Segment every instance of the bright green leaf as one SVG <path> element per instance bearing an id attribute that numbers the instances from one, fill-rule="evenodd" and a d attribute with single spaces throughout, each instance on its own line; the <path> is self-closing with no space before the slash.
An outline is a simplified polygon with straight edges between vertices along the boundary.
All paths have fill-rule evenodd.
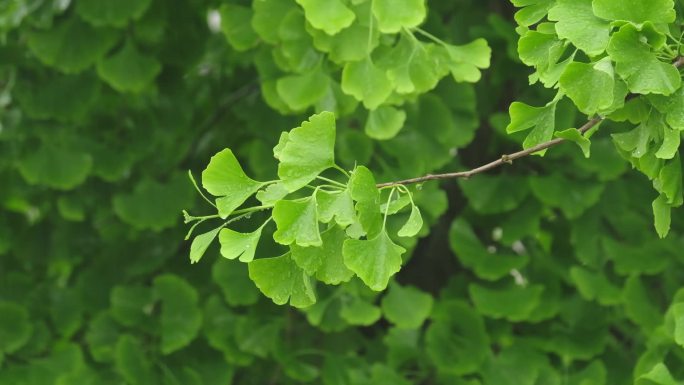
<path id="1" fill-rule="evenodd" d="M 216 201 L 217 207 L 221 218 L 226 218 L 260 188 L 264 185 L 250 178 L 245 174 L 233 152 L 229 149 L 225 149 L 212 157 L 206 169 L 202 173 L 202 185 L 211 194 L 219 197 Z"/>
<path id="2" fill-rule="evenodd" d="M 320 235 L 318 224 L 318 220 L 317 205 L 315 195 L 301 200 L 283 200 L 276 202 L 273 211 L 273 218 L 276 224 L 277 229 L 273 236 L 274 240 L 279 243 L 285 245 L 289 245 L 295 243 L 301 246 L 320 246 L 322 242 Z"/>
<path id="3" fill-rule="evenodd" d="M 575 143 L 579 146 L 583 153 L 586 159 L 590 157 L 590 151 L 591 141 L 586 137 L 578 130 L 574 128 L 568 128 L 570 129 L 555 132 L 555 136 Z"/>
<path id="4" fill-rule="evenodd" d="M 191 263 L 195 263 L 199 261 L 215 238 L 221 228 L 219 227 L 203 234 L 195 236 L 191 244 L 190 251 L 190 257 Z"/>
<path id="5" fill-rule="evenodd" d="M 630 91 L 640 94 L 655 94 L 670 95 L 681 87 L 681 77 L 678 70 L 671 64 L 660 61 L 652 51 L 650 46 L 645 42 L 645 38 L 633 24 L 625 24 L 620 30 L 612 35 L 607 51 L 611 59 L 616 62 L 616 71 L 628 84 Z"/>
<path id="6" fill-rule="evenodd" d="M 392 82 L 387 76 L 386 72 L 379 68 L 372 62 L 369 57 L 364 60 L 347 63 L 343 68 L 341 86 L 344 93 L 351 95 L 359 101 L 361 101 L 367 109 L 371 110 L 375 109 L 385 102 L 392 92 L 393 88 Z"/>
<path id="7" fill-rule="evenodd" d="M 259 37 L 254 30 L 250 22 L 253 14 L 252 10 L 247 7 L 235 4 L 223 4 L 219 10 L 221 18 L 221 30 L 232 47 L 238 51 L 245 51 L 257 45 L 259 41 Z"/>
<path id="8" fill-rule="evenodd" d="M 403 110 L 393 107 L 383 105 L 374 110 L 370 111 L 365 126 L 365 133 L 370 137 L 379 140 L 385 140 L 393 138 L 402 128 L 406 119 L 406 114 Z"/>
<path id="9" fill-rule="evenodd" d="M 664 195 L 660 195 L 653 201 L 652 205 L 654 217 L 654 222 L 655 228 L 660 238 L 665 238 L 669 232 L 670 228 L 671 220 L 671 205 L 667 204 L 667 199 Z"/>
<path id="10" fill-rule="evenodd" d="M 278 147 L 277 158 L 279 159 L 278 174 L 282 180 L 282 184 L 290 191 L 295 191 L 306 185 L 323 171 L 334 166 L 335 124 L 335 116 L 329 112 L 323 112 L 312 116 L 298 127 L 291 130 L 287 136 L 282 136 Z"/>
<path id="11" fill-rule="evenodd" d="M 249 270 L 249 276 L 254 282 L 264 295 L 272 299 L 275 304 L 282 305 L 289 301 L 292 306 L 299 308 L 307 307 L 312 305 L 316 302 L 316 298 L 313 286 L 310 278 L 303 269 L 299 268 L 289 255 L 284 255 L 279 257 L 258 259 L 253 261 L 248 264 Z"/>
<path id="12" fill-rule="evenodd" d="M 276 85 L 276 90 L 283 101 L 287 104 L 289 108 L 295 111 L 301 111 L 315 104 L 323 97 L 328 90 L 331 79 L 319 70 L 315 70 L 299 75 L 289 75 L 277 80 Z"/>
<path id="13" fill-rule="evenodd" d="M 575 104 L 581 112 L 587 115 L 592 116 L 598 112 L 608 109 L 613 105 L 614 99 L 614 74 L 612 65 L 609 59 L 607 58 L 593 64 L 589 64 L 574 62 L 569 64 L 561 76 L 559 82 L 561 88 Z"/>
<path id="14" fill-rule="evenodd" d="M 343 250 L 344 261 L 346 266 L 360 277 L 367 286 L 376 291 L 384 290 L 388 283 L 390 277 L 399 271 L 402 263 L 401 255 L 407 250 L 395 244 L 390 238 L 386 231 L 383 230 L 373 238 L 366 240 L 347 239 L 344 243 Z"/>
<path id="15" fill-rule="evenodd" d="M 676 16 L 674 8 L 674 2 L 671 0 L 650 0 L 646 2 L 639 0 L 623 0 L 619 1 L 607 0 L 593 0 L 593 8 L 595 15 L 606 20 L 629 21 L 638 24 L 646 22 L 659 23 L 670 23 L 674 21 Z"/>
<path id="16" fill-rule="evenodd" d="M 351 25 L 355 18 L 355 14 L 340 0 L 329 0 L 325 2 L 321 2 L 317 0 L 296 0 L 298 4 L 304 8 L 306 18 L 315 28 L 323 30 L 330 35 L 334 35 Z"/>
<path id="17" fill-rule="evenodd" d="M 523 143 L 523 148 L 529 148 L 552 139 L 555 127 L 556 107 L 557 103 L 553 102 L 543 107 L 533 107 L 520 102 L 515 102 L 510 105 L 509 111 L 511 118 L 511 122 L 506 129 L 508 133 L 513 133 L 526 130 L 532 128 L 532 130 Z M 544 155 L 545 150 L 538 153 Z"/>
<path id="18" fill-rule="evenodd" d="M 323 223 L 330 223 L 334 218 L 336 223 L 343 227 L 350 225 L 355 222 L 355 215 L 354 206 L 350 191 L 348 188 L 343 191 L 328 192 L 323 190 L 318 190 L 316 197 L 318 216 L 319 221 Z"/>
<path id="19" fill-rule="evenodd" d="M 402 226 L 398 232 L 398 236 L 403 237 L 412 237 L 416 235 L 420 231 L 423 226 L 423 221 L 421 213 L 419 208 L 413 204 L 410 215 L 406 223 Z"/>
<path id="20" fill-rule="evenodd" d="M 238 258 L 242 262 L 252 262 L 261 234 L 264 224 L 252 233 L 240 233 L 227 228 L 222 229 L 219 234 L 219 241 L 221 245 L 221 255 L 228 259 L 233 259 Z"/>
<path id="21" fill-rule="evenodd" d="M 403 28 L 412 28 L 417 26 L 422 23 L 426 16 L 427 11 L 425 5 L 425 0 L 372 0 L 372 11 L 377 20 L 380 31 L 384 33 L 394 33 L 398 32 Z"/>
<path id="22" fill-rule="evenodd" d="M 549 20 L 556 21 L 555 28 L 559 37 L 563 39 L 568 39 L 571 43 L 591 56 L 599 55 L 604 52 L 608 43 L 610 30 L 610 24 L 594 15 L 592 5 L 592 0 L 558 0 L 554 6 L 549 10 L 548 15 Z"/>

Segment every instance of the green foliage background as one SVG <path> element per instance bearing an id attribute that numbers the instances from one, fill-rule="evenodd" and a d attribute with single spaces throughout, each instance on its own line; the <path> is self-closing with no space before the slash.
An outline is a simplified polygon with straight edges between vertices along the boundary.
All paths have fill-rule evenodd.
<path id="1" fill-rule="evenodd" d="M 4 0 L 0 10 L 0 384 L 387 384 L 583 385 L 602 384 L 674 385 L 684 380 L 684 264 L 682 222 L 673 208 L 681 205 L 680 130 L 684 129 L 684 95 L 680 72 L 673 64 L 680 56 L 684 3 L 667 0 L 470 0 L 443 1 L 401 0 L 183 0 Z M 499 156 L 561 136 L 581 145 L 564 144 L 469 180 L 429 182 L 409 188 L 424 224 L 416 236 L 396 236 L 413 211 L 407 199 L 396 201 L 381 234 L 404 250 L 400 271 L 381 263 L 388 281 L 372 284 L 355 268 L 324 271 L 306 263 L 311 255 L 267 261 L 284 253 L 286 243 L 307 250 L 299 232 L 286 235 L 264 225 L 253 263 L 250 254 L 207 243 L 218 234 L 206 220 L 194 232 L 208 235 L 191 250 L 181 210 L 200 216 L 217 214 L 196 192 L 186 173 L 189 169 L 206 188 L 212 178 L 198 178 L 212 156 L 229 147 L 248 176 L 260 181 L 284 179 L 273 156 L 282 135 L 322 110 L 336 114 L 334 160 L 345 170 L 370 170 L 378 182 L 475 167 Z M 234 233 L 254 231 L 269 215 L 260 211 L 229 226 Z M 586 134 L 574 130 L 596 114 L 607 119 L 597 131 Z M 308 182 L 296 164 L 290 186 Z M 207 188 L 212 195 L 234 197 L 234 191 Z M 242 193 L 262 188 L 242 178 Z M 323 236 L 324 244 L 340 244 L 336 232 Z M 314 175 L 328 167 L 324 152 Z M 362 221 L 368 234 L 375 221 Z"/>

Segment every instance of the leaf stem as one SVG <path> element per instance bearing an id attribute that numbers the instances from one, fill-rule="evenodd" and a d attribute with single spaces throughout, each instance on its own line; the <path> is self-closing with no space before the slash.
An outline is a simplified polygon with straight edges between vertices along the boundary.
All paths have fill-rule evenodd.
<path id="1" fill-rule="evenodd" d="M 396 187 L 393 187 L 389 194 L 388 199 L 386 203 L 386 208 L 389 208 L 389 207 L 391 200 L 392 197 L 396 189 Z M 385 230 L 386 226 L 386 222 L 388 215 L 388 209 L 386 209 L 385 212 L 385 214 L 383 220 L 383 224 L 382 229 Z"/>
<path id="2" fill-rule="evenodd" d="M 346 170 L 340 166 L 336 164 L 333 167 L 337 170 L 344 174 L 347 178 L 350 178 L 351 176 L 351 174 Z"/>
<path id="3" fill-rule="evenodd" d="M 415 28 L 414 30 L 420 34 L 426 37 L 436 43 L 445 46 L 449 45 L 447 43 L 428 32 L 420 28 Z"/>
<path id="4" fill-rule="evenodd" d="M 347 187 L 348 186 L 340 182 L 327 178 L 321 176 L 317 176 L 316 178 L 332 184 L 346 189 Z"/>
<path id="5" fill-rule="evenodd" d="M 188 171 L 188 176 L 197 192 L 201 195 L 202 198 L 215 208 L 217 207 L 214 202 L 211 201 L 200 189 L 191 171 L 189 169 Z"/>

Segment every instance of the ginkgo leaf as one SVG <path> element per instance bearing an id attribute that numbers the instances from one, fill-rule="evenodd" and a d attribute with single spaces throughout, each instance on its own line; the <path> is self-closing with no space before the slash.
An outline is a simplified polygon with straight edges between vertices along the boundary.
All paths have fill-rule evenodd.
<path id="1" fill-rule="evenodd" d="M 202 257 L 221 229 L 221 227 L 219 227 L 203 234 L 195 236 L 191 244 L 190 251 L 190 257 L 191 263 L 197 263 Z"/>
<path id="2" fill-rule="evenodd" d="M 194 287 L 178 276 L 168 274 L 156 277 L 154 283 L 155 296 L 162 301 L 161 316 L 161 353 L 169 354 L 184 347 L 194 340 L 202 324 L 201 312 L 198 306 L 198 294 Z"/>
<path id="3" fill-rule="evenodd" d="M 301 111 L 315 104 L 323 97 L 329 88 L 330 78 L 320 70 L 310 71 L 304 74 L 289 75 L 277 80 L 276 87 L 278 94 L 285 103 L 294 111 Z"/>
<path id="4" fill-rule="evenodd" d="M 97 66 L 98 75 L 117 91 L 122 92 L 140 92 L 150 85 L 160 72 L 162 68 L 160 63 L 155 58 L 142 54 L 131 41 L 128 41 L 123 48 L 111 56 L 100 61 Z"/>
<path id="5" fill-rule="evenodd" d="M 671 205 L 667 203 L 667 198 L 661 194 L 653 201 L 652 206 L 654 217 L 654 225 L 657 232 L 660 238 L 665 238 L 668 234 L 670 229 L 671 221 Z"/>
<path id="6" fill-rule="evenodd" d="M 613 67 L 609 57 L 592 64 L 588 64 L 575 62 L 569 64 L 561 76 L 559 82 L 561 88 L 575 104 L 580 111 L 590 116 L 607 109 L 613 105 L 614 99 L 614 91 L 613 89 L 615 84 Z"/>
<path id="7" fill-rule="evenodd" d="M 325 283 L 335 285 L 349 280 L 355 274 L 345 266 L 343 259 L 343 243 L 347 237 L 343 229 L 337 225 L 321 234 L 323 245 L 316 247 L 312 246 L 306 247 L 302 247 L 295 244 L 290 246 L 292 260 L 309 275 L 315 275 L 317 279 Z"/>
<path id="8" fill-rule="evenodd" d="M 655 156 L 660 159 L 673 159 L 678 152 L 680 146 L 681 138 L 681 131 L 672 129 L 668 125 L 662 124 L 663 132 L 663 141 Z"/>
<path id="9" fill-rule="evenodd" d="M 290 193 L 285 186 L 281 183 L 272 183 L 274 184 L 269 184 L 266 188 L 257 192 L 256 197 L 263 205 L 269 206 L 274 205 L 277 201 L 282 199 Z"/>
<path id="10" fill-rule="evenodd" d="M 273 218 L 276 224 L 277 228 L 273 235 L 273 239 L 277 242 L 284 245 L 289 245 L 295 243 L 300 246 L 320 246 L 322 242 L 320 235 L 318 224 L 318 220 L 317 205 L 315 196 L 296 200 L 281 200 L 276 203 L 273 210 Z"/>
<path id="11" fill-rule="evenodd" d="M 675 380 L 665 364 L 658 362 L 653 366 L 651 370 L 637 378 L 634 383 L 636 385 L 677 385 L 678 381 Z"/>
<path id="12" fill-rule="evenodd" d="M 401 286 L 398 284 L 392 284 L 387 295 L 382 300 L 382 310 L 385 317 L 391 322 L 401 328 L 415 329 L 421 326 L 429 316 L 432 310 L 433 302 L 432 296 L 412 286 Z"/>
<path id="13" fill-rule="evenodd" d="M 364 166 L 358 166 L 353 171 L 349 181 L 349 189 L 352 199 L 358 202 L 377 202 L 380 196 L 380 192 L 376 186 L 375 178 L 370 170 Z"/>
<path id="14" fill-rule="evenodd" d="M 575 128 L 571 128 L 561 131 L 555 132 L 555 136 L 575 143 L 579 146 L 582 151 L 585 158 L 590 158 L 590 147 L 591 143 L 589 139 L 580 133 L 580 131 Z"/>
<path id="15" fill-rule="evenodd" d="M 361 101 L 367 109 L 372 110 L 378 107 L 385 102 L 392 92 L 393 88 L 392 83 L 385 72 L 374 64 L 368 56 L 365 60 L 350 62 L 345 65 L 342 74 L 341 86 L 344 93 L 351 95 L 359 101 Z"/>
<path id="16" fill-rule="evenodd" d="M 661 62 L 653 52 L 640 31 L 633 24 L 624 24 L 619 31 L 613 34 L 607 47 L 607 51 L 611 59 L 616 62 L 616 71 L 628 84 L 630 91 L 640 94 L 655 94 L 670 95 L 681 87 L 681 77 L 677 68 L 669 63 Z"/>
<path id="17" fill-rule="evenodd" d="M 343 227 L 350 225 L 355 222 L 355 217 L 354 204 L 349 189 L 345 189 L 344 191 L 338 192 L 329 192 L 321 190 L 318 191 L 316 197 L 319 221 L 323 223 L 328 223 L 334 219 L 337 224 Z"/>
<path id="18" fill-rule="evenodd" d="M 533 107 L 520 102 L 515 102 L 510 105 L 509 112 L 512 120 L 505 130 L 509 133 L 514 133 L 532 128 L 532 132 L 528 135 L 523 144 L 523 148 L 529 148 L 541 143 L 548 141 L 553 137 L 555 126 L 555 114 L 557 102 L 553 102 L 543 107 Z M 544 154 L 545 150 L 538 153 Z"/>
<path id="19" fill-rule="evenodd" d="M 220 217 L 225 218 L 246 201 L 252 195 L 263 186 L 263 183 L 255 181 L 247 176 L 242 169 L 236 157 L 230 149 L 225 149 L 212 157 L 207 167 L 202 173 L 202 185 L 211 194 L 219 197 L 216 202 Z"/>
<path id="20" fill-rule="evenodd" d="M 83 71 L 95 63 L 117 42 L 118 35 L 114 30 L 106 28 L 95 28 L 73 17 L 59 23 L 51 29 L 33 32 L 29 34 L 27 42 L 30 49 L 43 63 L 67 73 L 75 73 Z"/>
<path id="21" fill-rule="evenodd" d="M 377 20 L 380 31 L 384 33 L 394 33 L 398 32 L 403 28 L 412 28 L 417 26 L 422 23 L 426 16 L 425 0 L 374 0 L 372 3 L 372 11 Z"/>
<path id="22" fill-rule="evenodd" d="M 115 347 L 115 366 L 120 375 L 129 383 L 135 385 L 141 385 L 150 383 L 155 381 L 152 369 L 152 365 L 146 356 L 141 343 L 134 337 L 126 334 L 119 337 Z"/>
<path id="23" fill-rule="evenodd" d="M 445 47 L 448 56 L 447 65 L 451 74 L 455 81 L 460 82 L 476 82 L 480 80 L 481 76 L 481 70 L 490 67 L 491 49 L 485 39 L 477 39 L 472 42 L 467 44 L 458 46 L 454 45 L 448 45 Z"/>
<path id="24" fill-rule="evenodd" d="M 549 20 L 556 21 L 555 28 L 559 38 L 567 39 L 578 48 L 584 51 L 591 56 L 599 55 L 604 52 L 609 41 L 610 25 L 607 21 L 601 19 L 594 15 L 592 4 L 592 0 L 558 0 L 554 6 L 549 10 L 548 15 Z"/>
<path id="25" fill-rule="evenodd" d="M 52 144 L 44 144 L 24 158 L 19 161 L 19 170 L 24 179 L 31 184 L 41 184 L 50 187 L 62 190 L 71 190 L 85 181 L 92 167 L 92 155 L 75 149 L 69 149 L 56 146 Z"/>
<path id="26" fill-rule="evenodd" d="M 638 24 L 646 22 L 659 23 L 670 23 L 674 21 L 676 16 L 673 0 L 651 0 L 644 2 L 640 0 L 622 0 L 617 2 L 610 0 L 592 0 L 594 14 L 599 17 L 607 20 L 628 21 Z"/>
<path id="27" fill-rule="evenodd" d="M 423 225 L 423 221 L 422 216 L 420 210 L 416 205 L 412 205 L 411 213 L 406 223 L 402 226 L 398 232 L 399 237 L 412 237 L 416 235 L 421 229 Z"/>
<path id="28" fill-rule="evenodd" d="M 396 136 L 403 126 L 406 119 L 406 114 L 403 110 L 390 106 L 385 106 L 383 105 L 374 110 L 370 111 L 365 126 L 365 132 L 369 137 L 380 140 L 387 140 Z"/>
<path id="29" fill-rule="evenodd" d="M 250 280 L 251 278 L 263 294 L 272 299 L 275 304 L 282 305 L 289 301 L 292 306 L 299 308 L 307 307 L 312 305 L 316 302 L 316 298 L 313 286 L 310 277 L 293 261 L 289 255 L 280 256 L 280 257 L 257 259 L 248 264 Z"/>
<path id="30" fill-rule="evenodd" d="M 513 5 L 523 8 L 515 13 L 514 17 L 517 23 L 523 26 L 529 26 L 538 22 L 545 17 L 547 13 L 554 3 L 554 0 L 512 0 Z"/>
<path id="31" fill-rule="evenodd" d="M 379 307 L 372 304 L 357 297 L 353 297 L 348 300 L 343 302 L 340 312 L 340 316 L 351 325 L 366 326 L 374 324 L 381 317 L 382 313 Z"/>
<path id="32" fill-rule="evenodd" d="M 239 51 L 245 51 L 257 45 L 259 41 L 259 37 L 252 27 L 251 22 L 253 13 L 251 9 L 247 7 L 235 4 L 223 4 L 219 10 L 221 18 L 221 29 L 224 35 L 233 48 Z"/>
<path id="33" fill-rule="evenodd" d="M 222 229 L 219 234 L 219 241 L 221 245 L 221 255 L 228 259 L 233 259 L 238 258 L 242 262 L 251 262 L 254 257 L 264 224 L 252 233 L 240 233 L 227 228 Z"/>
<path id="34" fill-rule="evenodd" d="M 422 93 L 433 89 L 439 81 L 448 71 L 443 62 L 451 62 L 444 59 L 445 49 L 432 43 L 424 43 L 403 34 L 397 44 L 378 59 L 377 65 L 385 71 L 387 77 L 391 82 L 392 87 L 396 92 L 401 94 Z M 375 109 L 374 105 L 363 103 L 369 109 Z M 369 93 L 375 91 L 371 89 Z"/>
<path id="35" fill-rule="evenodd" d="M 329 0 L 323 3 L 317 0 L 296 0 L 298 4 L 304 8 L 306 18 L 315 28 L 323 30 L 330 35 L 334 35 L 338 33 L 342 30 L 350 26 L 355 19 L 355 15 L 341 0 Z"/>
<path id="36" fill-rule="evenodd" d="M 0 302 L 0 356 L 4 353 L 13 353 L 27 343 L 32 334 L 33 330 L 27 309 L 13 302 Z"/>
<path id="37" fill-rule="evenodd" d="M 296 191 L 310 182 L 323 171 L 334 166 L 335 124 L 335 115 L 327 111 L 312 116 L 298 127 L 293 129 L 286 135 L 281 137 L 280 143 L 274 148 L 274 152 L 279 160 L 278 173 L 284 187 L 291 191 Z"/>
<path id="38" fill-rule="evenodd" d="M 119 0 L 112 2 L 102 2 L 98 0 L 79 0 L 76 4 L 76 12 L 86 21 L 96 26 L 109 25 L 119 27 L 123 27 L 132 19 L 139 19 L 149 7 L 152 1 L 150 0 Z"/>
<path id="39" fill-rule="evenodd" d="M 365 284 L 373 290 L 378 291 L 384 290 L 388 283 L 390 277 L 399 271 L 402 263 L 401 255 L 406 251 L 403 247 L 396 245 L 390 238 L 386 231 L 383 230 L 373 238 L 366 240 L 348 239 L 344 242 L 343 251 L 344 261 L 346 266 L 362 279 Z"/>

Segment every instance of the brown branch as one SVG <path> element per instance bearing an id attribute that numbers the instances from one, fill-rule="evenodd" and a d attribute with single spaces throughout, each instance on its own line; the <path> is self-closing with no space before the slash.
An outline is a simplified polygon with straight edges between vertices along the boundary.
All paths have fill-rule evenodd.
<path id="1" fill-rule="evenodd" d="M 510 164 L 515 160 L 552 147 L 566 141 L 565 139 L 557 138 L 527 149 L 510 154 L 505 154 L 496 160 L 467 171 L 438 174 L 430 174 L 423 176 L 402 180 L 377 184 L 377 188 L 399 185 L 405 185 L 419 183 L 436 180 L 460 178 L 467 179 L 477 174 L 482 173 L 506 164 Z M 603 121 L 604 117 L 594 117 L 578 129 L 582 135 L 583 134 Z M 680 56 L 673 64 L 675 67 L 680 68 L 684 66 L 684 56 Z"/>

